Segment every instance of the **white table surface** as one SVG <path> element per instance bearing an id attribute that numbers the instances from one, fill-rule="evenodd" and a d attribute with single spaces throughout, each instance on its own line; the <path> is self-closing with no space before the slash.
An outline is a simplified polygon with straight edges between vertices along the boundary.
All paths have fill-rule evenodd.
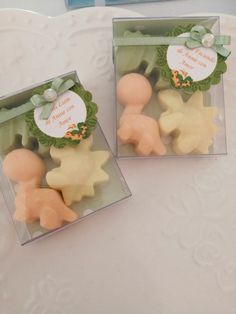
<path id="1" fill-rule="evenodd" d="M 120 7 L 132 10 L 145 15 L 156 16 L 171 16 L 176 15 L 189 14 L 197 12 L 211 12 L 232 14 L 236 14 L 236 0 L 175 0 L 173 1 L 169 1 L 153 3 L 144 4 L 124 5 L 120 6 Z M 52 16 L 60 15 L 68 11 L 63 0 L 0 0 L 0 8 L 19 8 L 33 11 L 38 12 L 45 15 Z"/>
<path id="2" fill-rule="evenodd" d="M 235 86 L 236 18 L 225 16 L 221 19 L 223 32 L 233 32 L 232 55 L 228 61 L 229 69 L 225 76 L 225 94 L 229 153 L 227 157 L 199 159 L 120 160 L 120 166 L 133 193 L 132 198 L 47 238 L 24 247 L 19 245 L 0 196 L 0 314 L 223 314 L 236 314 L 236 199 L 235 190 L 236 168 L 236 107 L 232 100 L 236 98 Z M 97 102 L 101 104 L 100 119 L 110 143 L 112 111 L 107 109 L 113 104 L 114 98 L 111 53 L 111 18 L 116 12 L 97 12 L 89 14 L 84 11 L 53 19 L 27 13 L 1 13 L 0 20 L 1 37 L 0 60 L 0 88 L 2 93 L 22 87 L 74 67 L 79 71 L 81 79 L 93 93 Z M 0 1 L 0 7 L 16 6 L 49 15 L 56 15 L 65 12 L 63 1 L 48 1 Z M 205 7 L 198 0 L 197 11 L 221 11 L 220 1 L 205 1 Z M 168 15 L 176 13 L 181 8 L 168 3 L 169 9 L 160 4 L 158 13 Z M 51 51 L 47 41 L 56 34 L 57 49 Z M 153 12 L 150 8 L 159 4 L 143 6 L 143 13 L 148 14 L 145 8 Z M 230 10 L 236 1 L 228 1 Z M 206 7 L 208 2 L 214 2 L 216 6 Z M 187 12 L 187 4 L 194 1 L 175 1 L 185 3 Z M 90 54 L 84 54 L 88 44 Z M 228 7 L 224 0 L 224 11 Z"/>

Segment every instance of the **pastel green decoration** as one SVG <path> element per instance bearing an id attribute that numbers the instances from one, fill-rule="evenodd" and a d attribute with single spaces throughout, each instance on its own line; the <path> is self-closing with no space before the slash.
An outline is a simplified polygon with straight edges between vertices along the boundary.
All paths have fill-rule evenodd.
<path id="1" fill-rule="evenodd" d="M 57 148 L 62 148 L 66 145 L 74 146 L 80 143 L 81 140 L 88 138 L 94 128 L 95 128 L 97 121 L 96 115 L 97 111 L 97 106 L 92 100 L 92 94 L 84 89 L 82 85 L 77 82 L 70 90 L 74 92 L 80 96 L 83 100 L 85 104 L 87 110 L 87 114 L 86 121 L 83 123 L 77 124 L 76 128 L 71 131 L 71 136 L 65 136 L 61 138 L 52 137 L 42 132 L 38 127 L 35 122 L 34 115 L 34 111 L 27 112 L 25 115 L 25 119 L 27 123 L 29 130 L 42 146 L 53 146 Z M 41 93 L 49 87 L 46 84 L 44 87 L 35 91 L 39 94 L 43 94 Z"/>
<path id="2" fill-rule="evenodd" d="M 194 25 L 191 29 L 188 35 L 184 37 L 172 36 L 147 36 L 149 35 L 134 37 L 118 37 L 114 38 L 113 43 L 114 41 L 114 46 L 153 46 L 166 45 L 164 46 L 173 45 L 184 45 L 188 48 L 191 49 L 199 47 L 211 48 L 217 53 L 225 57 L 229 56 L 231 52 L 223 46 L 226 45 L 230 45 L 231 41 L 231 36 L 227 35 L 215 35 L 210 32 L 204 26 L 200 25 Z"/>
<path id="3" fill-rule="evenodd" d="M 225 48 L 224 45 L 229 45 L 231 41 L 231 37 L 227 35 L 214 36 L 211 32 L 208 32 L 207 30 L 204 26 L 200 25 L 194 25 L 190 31 L 190 36 L 188 40 L 187 40 L 185 44 L 188 48 L 193 49 L 193 48 L 202 47 L 211 48 L 217 53 L 222 56 L 227 58 L 231 53 L 231 51 Z"/>
<path id="4" fill-rule="evenodd" d="M 155 90 L 157 91 L 169 88 L 171 85 L 168 79 L 167 79 L 163 77 L 159 74 L 157 81 L 155 82 L 154 89 Z"/>
<path id="5" fill-rule="evenodd" d="M 173 88 L 183 89 L 189 92 L 194 92 L 198 90 L 205 91 L 209 89 L 213 85 L 220 83 L 221 79 L 221 75 L 226 72 L 227 68 L 226 61 L 227 57 L 217 54 L 217 64 L 212 74 L 205 79 L 200 81 L 195 82 L 188 78 L 181 79 L 180 74 L 175 72 L 177 71 L 172 71 L 169 67 L 167 63 L 167 54 L 168 46 L 161 45 L 156 47 L 157 59 L 157 65 L 159 69 L 162 80 L 168 80 L 170 84 Z M 190 32 L 195 25 L 191 24 L 185 27 L 179 26 L 175 28 L 171 31 L 166 34 L 166 36 L 170 36 L 172 37 L 180 35 L 180 34 Z M 176 84 L 176 80 L 178 80 L 178 84 Z M 210 30 L 206 30 L 209 32 L 210 34 Z M 158 81 L 157 84 L 158 86 Z"/>
<path id="6" fill-rule="evenodd" d="M 116 68 L 119 75 L 123 75 L 132 72 L 138 72 L 142 73 L 150 79 L 154 84 L 154 90 L 160 90 L 166 88 L 173 87 L 178 89 L 182 89 L 186 92 L 194 92 L 197 90 L 206 91 L 213 85 L 220 83 L 222 74 L 227 70 L 226 60 L 231 52 L 222 46 L 230 44 L 230 36 L 222 35 L 214 36 L 210 30 L 200 25 L 190 24 L 189 25 L 176 27 L 163 36 L 159 36 L 153 37 L 149 35 L 143 34 L 139 31 L 135 32 L 126 31 L 123 36 L 114 40 L 116 59 Z M 167 60 L 167 52 L 169 44 L 174 45 L 184 45 L 191 49 L 204 46 L 217 51 L 217 64 L 212 74 L 203 80 L 195 82 L 188 74 L 180 70 L 171 70 L 168 65 Z M 190 33 L 190 37 L 177 37 L 184 33 Z"/>
<path id="7" fill-rule="evenodd" d="M 49 117 L 53 109 L 54 104 L 53 103 L 57 98 L 59 96 L 67 91 L 75 85 L 74 81 L 70 79 L 66 80 L 64 80 L 60 78 L 55 78 L 52 82 L 51 87 L 44 91 L 43 95 L 37 94 L 33 95 L 30 100 L 34 107 L 43 107 L 43 109 L 40 115 L 40 118 L 43 119 L 47 120 Z"/>
<path id="8" fill-rule="evenodd" d="M 48 154 L 49 156 L 50 147 L 48 146 L 43 145 L 39 142 L 37 140 L 37 150 L 38 154 L 42 156 L 43 157 L 47 156 Z"/>
<path id="9" fill-rule="evenodd" d="M 68 80 L 69 83 L 73 82 L 73 86 L 69 89 L 79 95 L 83 100 L 86 106 L 87 112 L 86 121 L 82 123 L 77 123 L 73 130 L 67 132 L 63 138 L 56 138 L 48 136 L 39 129 L 34 120 L 34 110 L 27 111 L 26 113 L 22 114 L 20 107 L 23 106 L 23 113 L 25 108 L 28 110 L 27 103 L 12 109 L 3 109 L 0 112 L 0 116 L 2 120 L 0 124 L 0 154 L 5 154 L 15 148 L 25 147 L 35 151 L 44 156 L 48 154 L 51 144 L 57 148 L 61 148 L 68 144 L 73 146 L 79 144 L 82 139 L 87 139 L 96 125 L 97 121 L 96 115 L 97 111 L 97 105 L 93 102 L 91 93 L 85 90 L 81 84 Z M 51 84 L 49 82 L 43 86 L 34 90 L 33 95 L 38 97 L 50 88 Z M 13 111 L 13 116 L 11 119 L 11 110 Z M 46 109 L 46 114 L 49 112 Z M 66 87 L 68 87 L 67 83 Z"/>
<path id="10" fill-rule="evenodd" d="M 0 156 L 9 153 L 12 149 L 23 147 L 32 149 L 36 151 L 41 155 L 47 155 L 49 152 L 49 147 L 46 147 L 38 142 L 33 136 L 30 132 L 28 127 L 25 121 L 25 115 L 21 115 L 4 123 L 0 124 Z"/>
<path id="11" fill-rule="evenodd" d="M 144 67 L 144 75 L 149 76 L 153 70 L 153 69 L 157 67 L 157 55 L 155 46 L 140 46 L 120 46 L 115 48 L 116 65 L 116 69 L 121 76 L 127 73 L 139 71 L 142 64 Z M 138 31 L 135 32 L 125 31 L 123 37 L 127 38 L 131 38 L 150 37 L 150 35 L 145 35 Z"/>
<path id="12" fill-rule="evenodd" d="M 75 85 L 73 80 L 69 79 L 65 81 L 60 78 L 55 78 L 52 82 L 52 84 L 49 83 L 44 86 L 48 87 L 47 89 L 43 88 L 36 89 L 44 93 L 40 94 L 33 93 L 33 95 L 28 102 L 19 106 L 13 108 L 9 110 L 5 110 L 1 112 L 0 119 L 0 123 L 3 123 L 30 111 L 38 107 L 44 107 L 40 115 L 40 119 L 48 119 L 53 109 L 53 102 L 62 94 L 68 90 Z"/>

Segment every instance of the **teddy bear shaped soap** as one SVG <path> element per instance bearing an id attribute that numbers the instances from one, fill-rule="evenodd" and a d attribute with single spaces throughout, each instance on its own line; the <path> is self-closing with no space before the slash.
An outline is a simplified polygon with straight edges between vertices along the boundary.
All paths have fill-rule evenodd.
<path id="1" fill-rule="evenodd" d="M 163 135 L 172 135 L 173 138 L 172 147 L 176 154 L 180 155 L 193 153 L 194 154 L 209 154 L 209 149 L 213 142 L 213 138 L 216 134 L 218 129 L 214 122 L 214 119 L 217 114 L 217 109 L 213 106 L 204 106 L 203 95 L 202 91 L 196 91 L 185 103 L 183 100 L 179 92 L 174 90 L 169 89 L 158 92 L 158 102 L 165 111 L 161 115 L 159 121 L 160 128 Z"/>
<path id="2" fill-rule="evenodd" d="M 50 230 L 60 227 L 65 222 L 74 222 L 78 217 L 76 213 L 65 205 L 58 191 L 48 188 L 41 188 L 40 186 L 42 178 L 46 172 L 46 168 L 41 158 L 30 150 L 22 148 L 14 150 L 7 155 L 6 156 L 3 162 L 3 172 L 7 177 L 18 184 L 15 202 L 16 210 L 14 216 L 16 220 L 27 223 L 32 223 L 38 220 L 40 221 L 40 225 L 44 228 Z"/>
<path id="3" fill-rule="evenodd" d="M 142 113 L 143 108 L 147 105 L 151 98 L 152 94 L 152 89 L 148 80 L 140 74 L 136 73 L 131 73 L 124 76 L 118 81 L 117 88 L 117 94 L 118 102 L 125 108 L 119 120 L 119 127 L 117 133 L 119 139 L 122 144 L 126 144 L 129 143 L 134 145 L 137 154 L 140 155 L 147 156 L 151 154 L 162 155 L 166 154 L 166 149 L 160 138 L 158 122 L 154 119 Z"/>

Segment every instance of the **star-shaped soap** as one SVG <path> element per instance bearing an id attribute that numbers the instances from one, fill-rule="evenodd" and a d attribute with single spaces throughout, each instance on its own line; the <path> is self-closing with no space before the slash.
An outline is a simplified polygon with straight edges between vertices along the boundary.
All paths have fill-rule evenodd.
<path id="1" fill-rule="evenodd" d="M 61 191 L 66 205 L 70 205 L 74 202 L 79 202 L 82 198 L 87 196 L 91 197 L 95 195 L 94 186 L 109 180 L 109 175 L 101 168 L 109 160 L 109 152 L 105 151 L 91 151 L 92 142 L 93 140 L 91 135 L 88 139 L 84 140 L 78 145 L 74 147 L 66 146 L 64 148 L 58 149 L 52 146 L 50 149 L 51 156 L 54 162 L 61 163 L 59 167 L 52 170 L 47 173 L 46 178 L 47 182 L 50 187 Z"/>
<path id="2" fill-rule="evenodd" d="M 209 154 L 209 147 L 212 145 L 214 136 L 217 132 L 217 127 L 213 121 L 217 114 L 217 108 L 213 106 L 204 106 L 203 95 L 202 91 L 197 91 L 189 98 L 187 102 L 184 102 L 179 92 L 174 90 L 163 90 L 158 93 L 158 102 L 166 111 L 161 114 L 159 122 L 160 128 L 163 135 L 172 135 L 173 137 L 172 147 L 176 154 L 187 154 L 191 153 L 198 154 Z"/>

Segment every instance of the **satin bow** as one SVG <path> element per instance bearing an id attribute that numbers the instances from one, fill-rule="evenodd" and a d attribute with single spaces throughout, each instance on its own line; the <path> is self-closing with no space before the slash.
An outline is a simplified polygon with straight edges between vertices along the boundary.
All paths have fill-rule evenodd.
<path id="1" fill-rule="evenodd" d="M 44 91 L 43 95 L 36 94 L 32 96 L 28 102 L 17 107 L 10 109 L 0 109 L 0 124 L 12 119 L 18 116 L 26 113 L 38 107 L 44 106 L 40 116 L 41 119 L 48 119 L 53 109 L 53 103 L 57 98 L 57 97 L 67 91 L 75 85 L 74 81 L 70 79 L 64 81 L 62 78 L 57 78 L 53 80 L 50 88 Z M 49 101 L 48 95 L 53 96 Z"/>
<path id="2" fill-rule="evenodd" d="M 31 97 L 30 100 L 34 107 L 39 107 L 43 106 L 43 109 L 40 115 L 40 119 L 42 119 L 47 120 L 50 116 L 53 109 L 54 104 L 53 104 L 56 99 L 62 94 L 70 89 L 75 84 L 73 80 L 69 79 L 65 81 L 64 80 L 60 78 L 55 78 L 57 79 L 54 79 L 50 88 L 44 91 L 43 95 L 36 94 Z"/>
<path id="3" fill-rule="evenodd" d="M 214 50 L 219 54 L 224 57 L 228 57 L 229 56 L 231 52 L 222 46 L 225 45 L 229 45 L 230 43 L 230 36 L 221 35 L 217 36 L 215 36 L 211 33 L 207 32 L 206 28 L 201 25 L 195 25 L 191 30 L 189 39 L 187 39 L 185 43 L 186 47 L 190 48 L 191 49 L 195 48 L 200 47 L 212 48 Z"/>

